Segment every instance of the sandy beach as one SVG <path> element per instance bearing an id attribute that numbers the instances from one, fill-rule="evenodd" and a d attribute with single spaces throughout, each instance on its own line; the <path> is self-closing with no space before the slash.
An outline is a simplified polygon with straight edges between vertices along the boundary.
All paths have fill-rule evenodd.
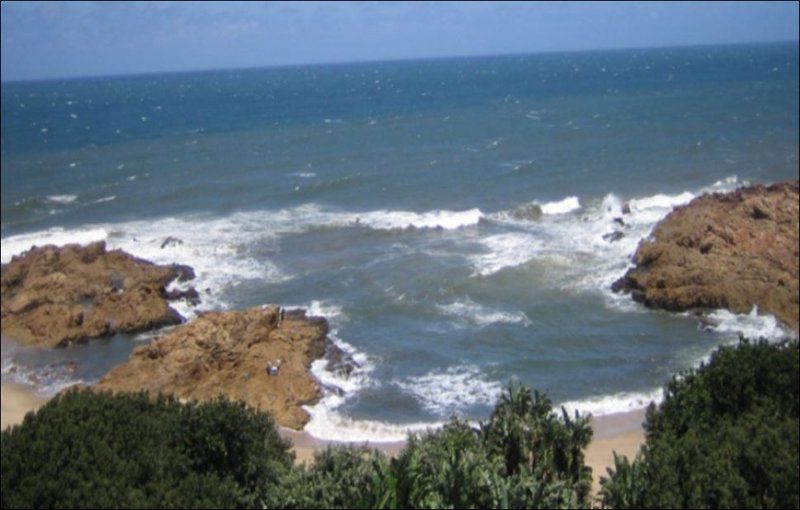
<path id="1" fill-rule="evenodd" d="M 0 427 L 4 430 L 8 427 L 22 422 L 27 412 L 34 411 L 46 403 L 47 399 L 37 395 L 32 388 L 6 382 L 0 383 L 0 405 L 1 409 L 0 416 Z"/>
<path id="2" fill-rule="evenodd" d="M 613 465 L 613 451 L 632 458 L 644 441 L 644 433 L 641 425 L 644 420 L 644 409 L 629 412 L 600 416 L 593 419 L 594 438 L 586 452 L 586 464 L 592 468 L 595 490 L 599 490 L 599 477 L 606 474 L 606 468 Z M 36 410 L 48 400 L 38 395 L 32 388 L 2 381 L 2 429 L 21 423 L 27 412 Z M 311 462 L 315 451 L 323 449 L 334 442 L 317 439 L 305 432 L 280 427 L 281 437 L 291 440 L 298 464 Z M 386 443 L 372 443 L 367 445 L 376 448 L 391 456 L 398 454 L 404 446 L 405 442 L 390 442 Z"/>

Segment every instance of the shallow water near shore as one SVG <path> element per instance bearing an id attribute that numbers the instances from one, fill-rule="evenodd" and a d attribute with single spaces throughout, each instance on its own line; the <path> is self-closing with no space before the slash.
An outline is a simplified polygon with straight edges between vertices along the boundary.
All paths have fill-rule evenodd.
<path id="1" fill-rule="evenodd" d="M 701 325 L 694 315 L 650 311 L 610 292 L 609 285 L 623 274 L 638 243 L 669 210 L 704 192 L 729 190 L 750 182 L 771 182 L 798 177 L 798 53 L 796 45 L 750 45 L 394 62 L 2 84 L 2 262 L 33 245 L 100 240 L 155 262 L 193 265 L 204 308 L 241 308 L 275 302 L 328 317 L 333 340 L 360 365 L 347 379 L 325 371 L 321 361 L 313 369 L 326 388 L 326 398 L 310 409 L 309 433 L 321 439 L 391 441 L 456 415 L 484 420 L 507 381 L 516 380 L 547 392 L 555 402 L 601 415 L 644 407 L 673 373 L 695 365 L 721 342 L 735 342 L 740 332 L 777 339 L 788 334 L 768 316 L 714 313 Z M 56 351 L 34 351 L 3 340 L 2 378 L 35 384 L 45 394 L 75 382 L 92 383 L 148 337 L 119 337 Z M 183 304 L 179 310 L 190 317 L 195 310 Z"/>

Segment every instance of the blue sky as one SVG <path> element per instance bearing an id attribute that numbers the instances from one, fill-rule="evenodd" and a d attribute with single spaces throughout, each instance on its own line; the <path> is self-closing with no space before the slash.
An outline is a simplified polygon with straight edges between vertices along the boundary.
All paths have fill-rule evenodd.
<path id="1" fill-rule="evenodd" d="M 2 80 L 12 80 L 351 61 L 664 46 L 798 40 L 798 2 L 525 2 L 442 2 L 267 2 L 178 3 L 126 2 L 2 2 Z"/>

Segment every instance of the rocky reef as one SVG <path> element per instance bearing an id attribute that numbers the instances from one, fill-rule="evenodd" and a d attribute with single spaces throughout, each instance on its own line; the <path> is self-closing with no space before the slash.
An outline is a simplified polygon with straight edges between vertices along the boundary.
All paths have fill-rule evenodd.
<path id="1" fill-rule="evenodd" d="M 311 362 L 325 355 L 328 326 L 324 317 L 306 317 L 305 310 L 282 311 L 276 306 L 239 311 L 209 312 L 202 314 L 196 319 L 133 351 L 128 361 L 110 370 L 94 388 L 116 392 L 145 390 L 152 395 L 163 393 L 187 400 L 207 401 L 221 396 L 242 401 L 249 405 L 272 414 L 278 424 L 299 430 L 310 418 L 301 405 L 315 403 L 321 396 L 320 388 L 310 373 Z"/>
<path id="2" fill-rule="evenodd" d="M 685 206 L 677 207 L 656 226 L 650 238 L 641 242 L 634 256 L 635 266 L 612 285 L 615 292 L 629 292 L 634 299 L 648 306 L 677 311 L 699 308 L 724 308 L 736 313 L 747 313 L 756 305 L 761 313 L 772 314 L 793 329 L 798 330 L 799 299 L 798 278 L 799 253 L 798 232 L 798 180 L 766 186 L 757 185 L 726 193 L 715 193 L 698 197 Z"/>
<path id="3" fill-rule="evenodd" d="M 132 256 L 120 250 L 107 251 L 103 241 L 83 246 L 75 244 L 60 247 L 52 246 L 34 247 L 3 265 L 0 287 L 2 295 L 2 335 L 24 344 L 50 347 L 61 346 L 119 333 L 134 333 L 180 323 L 184 320 L 168 303 L 173 300 L 185 298 L 196 303 L 198 296 L 193 287 L 186 291 L 167 291 L 166 287 L 174 280 L 185 281 L 195 277 L 191 267 L 179 265 L 158 265 Z"/>

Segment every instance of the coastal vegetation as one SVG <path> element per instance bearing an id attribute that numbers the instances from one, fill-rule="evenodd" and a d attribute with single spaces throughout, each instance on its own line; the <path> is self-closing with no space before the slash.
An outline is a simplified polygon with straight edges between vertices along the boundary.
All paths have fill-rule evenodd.
<path id="1" fill-rule="evenodd" d="M 169 507 L 400 508 L 580 508 L 591 507 L 591 471 L 584 461 L 584 452 L 592 436 L 589 417 L 555 410 L 546 395 L 512 384 L 499 400 L 488 420 L 475 426 L 455 417 L 440 430 L 412 436 L 396 459 L 367 448 L 332 447 L 317 453 L 311 466 L 295 466 L 289 443 L 278 436 L 273 419 L 267 414 L 225 399 L 186 404 L 169 397 L 150 398 L 144 393 L 110 393 L 75 390 L 59 395 L 19 425 L 2 432 L 2 507 Z M 702 367 L 676 375 L 665 387 L 665 402 L 649 407 L 645 427 L 648 440 L 633 463 L 621 456 L 602 483 L 602 503 L 608 507 L 798 507 L 798 389 L 798 343 L 744 342 L 735 347 L 720 347 Z"/>
<path id="2" fill-rule="evenodd" d="M 736 347 L 720 347 L 701 368 L 676 375 L 665 387 L 665 400 L 659 405 L 650 404 L 645 424 L 646 443 L 632 462 L 625 457 L 615 457 L 615 467 L 601 480 L 603 505 L 611 508 L 800 508 L 800 423 L 798 411 L 800 407 L 800 354 L 797 341 L 775 346 L 762 341 L 753 343 L 743 342 Z"/>

